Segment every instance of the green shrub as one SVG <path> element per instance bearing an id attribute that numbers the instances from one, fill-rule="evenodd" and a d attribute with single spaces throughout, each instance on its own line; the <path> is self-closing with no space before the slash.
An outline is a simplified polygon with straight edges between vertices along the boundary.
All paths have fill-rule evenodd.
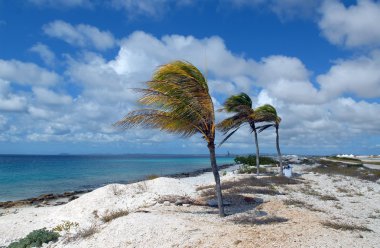
<path id="1" fill-rule="evenodd" d="M 256 156 L 254 155 L 251 155 L 247 156 L 238 156 L 234 159 L 235 163 L 240 164 L 242 164 L 252 166 L 256 166 Z M 260 165 L 264 165 L 275 164 L 277 163 L 277 161 L 269 157 L 259 157 L 259 161 Z"/>
<path id="2" fill-rule="evenodd" d="M 16 242 L 11 243 L 8 247 L 9 248 L 24 248 L 37 247 L 41 247 L 43 243 L 48 243 L 51 241 L 57 241 L 60 235 L 57 232 L 46 230 L 46 228 L 42 228 L 44 229 L 35 230 L 31 232 L 24 238 L 23 238 Z"/>

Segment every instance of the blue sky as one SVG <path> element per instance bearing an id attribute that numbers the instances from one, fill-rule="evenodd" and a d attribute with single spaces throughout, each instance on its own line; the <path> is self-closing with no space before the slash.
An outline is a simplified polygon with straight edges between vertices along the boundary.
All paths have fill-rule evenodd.
<path id="1" fill-rule="evenodd" d="M 360 154 L 380 154 L 380 25 L 380 2 L 372 0 L 345 1 L 301 0 L 177 0 L 139 0 L 115 0 L 109 1 L 87 0 L 38 0 L 10 1 L 0 0 L 0 153 L 54 154 L 59 153 L 207 153 L 207 148 L 200 136 L 184 139 L 154 130 L 135 129 L 122 132 L 112 129 L 111 124 L 138 107 L 135 102 L 138 97 L 130 88 L 142 87 L 159 65 L 178 59 L 187 60 L 199 67 L 208 77 L 211 94 L 217 109 L 230 94 L 246 92 L 253 98 L 255 107 L 267 103 L 274 105 L 283 119 L 280 130 L 282 150 L 286 153 L 317 154 L 349 153 Z M 250 130 L 242 129 L 219 149 L 217 153 L 246 153 L 255 151 Z M 269 130 L 258 136 L 262 152 L 275 153 L 274 132 Z M 217 112 L 217 121 L 226 118 L 225 114 Z"/>

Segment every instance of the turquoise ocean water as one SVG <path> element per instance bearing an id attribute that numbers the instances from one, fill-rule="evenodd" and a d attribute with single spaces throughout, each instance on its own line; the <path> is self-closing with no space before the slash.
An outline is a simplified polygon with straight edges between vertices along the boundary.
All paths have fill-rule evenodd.
<path id="1" fill-rule="evenodd" d="M 0 155 L 0 201 L 18 200 L 38 196 L 42 194 L 53 193 L 60 193 L 79 190 L 92 189 L 110 183 L 126 183 L 143 179 L 148 175 L 154 174 L 161 175 L 173 174 L 185 172 L 191 172 L 196 170 L 210 167 L 209 156 L 171 155 L 111 155 L 107 156 L 79 155 Z M 218 165 L 228 164 L 233 163 L 233 157 L 217 157 Z"/>

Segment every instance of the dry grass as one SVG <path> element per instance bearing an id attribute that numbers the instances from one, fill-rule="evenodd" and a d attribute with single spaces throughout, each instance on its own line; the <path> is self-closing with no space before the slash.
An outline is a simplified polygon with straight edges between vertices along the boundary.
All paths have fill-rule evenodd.
<path id="1" fill-rule="evenodd" d="M 281 217 L 275 216 L 271 216 L 261 217 L 259 218 L 255 216 L 247 215 L 241 215 L 231 219 L 231 221 L 237 224 L 244 224 L 255 225 L 259 225 L 276 224 L 286 222 L 288 221 L 288 219 Z"/>
<path id="2" fill-rule="evenodd" d="M 323 195 L 319 196 L 319 199 L 325 201 L 339 201 L 339 199 L 337 197 L 329 195 Z"/>
<path id="3" fill-rule="evenodd" d="M 299 191 L 304 194 L 314 196 L 320 197 L 323 196 L 321 193 L 312 188 L 310 184 L 305 184 L 304 187 L 300 188 Z"/>
<path id="4" fill-rule="evenodd" d="M 99 228 L 94 224 L 92 224 L 92 225 L 86 228 L 80 229 L 73 238 L 75 240 L 80 238 L 84 238 L 85 239 L 90 237 L 99 231 Z"/>
<path id="5" fill-rule="evenodd" d="M 326 227 L 338 230 L 347 231 L 361 231 L 372 232 L 372 230 L 364 226 L 356 225 L 352 224 L 333 222 L 329 221 L 328 221 L 321 222 L 321 224 Z"/>
<path id="6" fill-rule="evenodd" d="M 112 184 L 111 186 L 110 184 L 110 190 L 112 191 L 113 195 L 118 196 L 122 195 L 125 191 L 124 192 L 124 188 L 118 187 L 120 186 L 116 184 Z"/>
<path id="7" fill-rule="evenodd" d="M 284 205 L 293 206 L 310 210 L 310 211 L 319 212 L 324 212 L 326 211 L 316 208 L 312 205 L 303 201 L 291 199 L 288 199 L 283 201 Z"/>
<path id="8" fill-rule="evenodd" d="M 344 164 L 344 162 L 335 162 L 323 160 L 319 160 L 320 166 L 312 168 L 309 170 L 311 171 L 322 174 L 335 175 L 340 175 L 358 178 L 365 180 L 371 181 L 375 181 L 379 179 L 380 179 L 380 171 L 366 168 L 360 165 Z"/>
<path id="9" fill-rule="evenodd" d="M 350 193 L 350 190 L 346 189 L 348 188 L 336 187 L 337 191 L 337 192 L 342 193 Z"/>
<path id="10" fill-rule="evenodd" d="M 127 210 L 115 210 L 117 211 L 112 211 L 108 213 L 107 213 L 103 216 L 101 218 L 102 221 L 106 223 L 111 221 L 117 218 L 128 215 L 129 213 L 129 211 Z"/>

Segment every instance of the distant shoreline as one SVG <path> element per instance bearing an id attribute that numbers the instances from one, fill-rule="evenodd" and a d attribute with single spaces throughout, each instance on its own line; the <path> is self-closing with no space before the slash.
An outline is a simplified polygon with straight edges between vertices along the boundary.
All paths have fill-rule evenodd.
<path id="1" fill-rule="evenodd" d="M 38 207 L 49 206 L 56 206 L 65 204 L 72 200 L 77 199 L 81 195 L 92 191 L 103 186 L 108 185 L 106 184 L 92 187 L 88 189 L 71 191 L 60 193 L 51 193 L 43 194 L 38 196 L 19 200 L 7 201 L 0 201 L 0 208 L 6 209 L 7 208 L 27 206 L 34 206 Z M 156 175 L 159 177 L 166 177 L 179 179 L 180 178 L 195 177 L 202 174 L 213 171 L 211 168 L 206 168 L 202 169 L 199 169 L 189 172 L 176 173 L 172 174 Z M 132 180 L 127 182 L 113 182 L 108 184 L 130 184 L 147 180 L 147 177 L 136 180 Z M 220 170 L 226 169 L 236 164 L 226 164 L 218 166 L 219 171 Z"/>

